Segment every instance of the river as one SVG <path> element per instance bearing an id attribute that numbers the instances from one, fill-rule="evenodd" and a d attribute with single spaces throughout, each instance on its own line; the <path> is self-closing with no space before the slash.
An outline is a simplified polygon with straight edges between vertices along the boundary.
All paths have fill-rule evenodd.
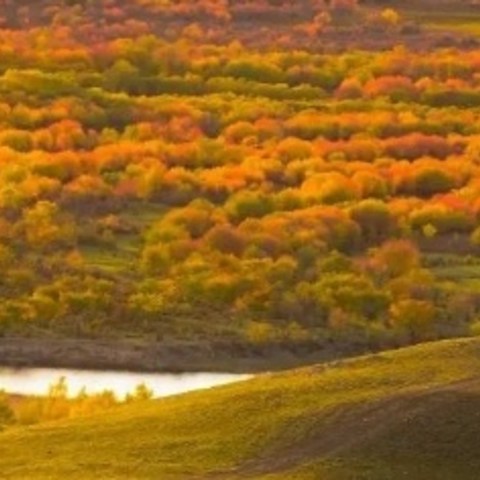
<path id="1" fill-rule="evenodd" d="M 50 386 L 58 382 L 60 378 L 65 378 L 70 396 L 76 396 L 80 390 L 85 389 L 87 393 L 93 394 L 108 390 L 112 391 L 118 399 L 123 399 L 127 393 L 133 392 L 138 385 L 144 384 L 151 390 L 156 398 L 174 395 L 191 391 L 209 388 L 246 379 L 251 375 L 245 375 L 222 373 L 139 373 L 108 371 L 98 371 L 63 369 L 29 368 L 14 369 L 10 368 L 0 368 L 0 389 L 12 394 L 31 395 L 45 395 L 48 391 Z"/>

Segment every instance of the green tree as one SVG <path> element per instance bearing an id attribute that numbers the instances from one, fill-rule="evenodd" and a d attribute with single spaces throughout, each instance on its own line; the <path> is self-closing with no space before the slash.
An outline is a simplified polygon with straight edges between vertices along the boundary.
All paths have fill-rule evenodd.
<path id="1" fill-rule="evenodd" d="M 242 191 L 231 196 L 224 206 L 225 210 L 229 218 L 235 223 L 239 223 L 248 218 L 255 218 L 262 217 L 272 212 L 274 207 L 273 199 L 270 197 L 260 192 L 246 191 Z"/>
<path id="2" fill-rule="evenodd" d="M 383 241 L 391 235 L 394 224 L 393 218 L 386 204 L 380 200 L 371 199 L 362 201 L 353 207 L 350 212 L 352 219 L 359 224 L 363 239 L 368 243 L 375 243 Z"/>

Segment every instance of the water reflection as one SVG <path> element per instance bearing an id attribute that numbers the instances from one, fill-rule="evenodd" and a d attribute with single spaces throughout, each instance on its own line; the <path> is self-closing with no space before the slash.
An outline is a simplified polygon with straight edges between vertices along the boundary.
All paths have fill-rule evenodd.
<path id="1" fill-rule="evenodd" d="M 26 395 L 43 395 L 47 393 L 50 386 L 58 382 L 60 378 L 64 377 L 68 386 L 70 396 L 76 396 L 83 388 L 89 394 L 97 393 L 107 390 L 113 391 L 119 399 L 123 399 L 127 393 L 132 393 L 139 384 L 145 384 L 153 393 L 155 397 L 163 397 L 230 383 L 248 378 L 250 375 L 245 375 L 222 373 L 187 373 L 177 374 L 155 373 L 138 373 L 107 371 L 89 371 L 83 370 L 31 368 L 25 369 L 0 368 L 0 389 L 10 393 Z"/>

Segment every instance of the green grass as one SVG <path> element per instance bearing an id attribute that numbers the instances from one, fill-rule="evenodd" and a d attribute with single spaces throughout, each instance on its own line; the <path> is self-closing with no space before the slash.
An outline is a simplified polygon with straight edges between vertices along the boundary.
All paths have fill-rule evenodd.
<path id="1" fill-rule="evenodd" d="M 432 272 L 438 281 L 448 283 L 450 287 L 461 291 L 465 293 L 473 293 L 480 292 L 480 260 L 477 256 L 446 253 L 440 254 L 425 254 L 423 257 L 423 265 Z"/>
<path id="2" fill-rule="evenodd" d="M 122 222 L 134 227 L 133 233 L 118 233 L 113 235 L 109 243 L 92 245 L 91 244 L 83 245 L 80 249 L 87 265 L 92 268 L 98 269 L 109 274 L 123 274 L 133 269 L 138 260 L 143 244 L 142 234 L 134 232 L 140 232 L 147 228 L 163 217 L 166 211 L 164 206 L 146 202 L 135 202 L 124 208 L 120 217 Z"/>
<path id="3" fill-rule="evenodd" d="M 476 35 L 480 36 L 480 14 L 469 10 L 463 10 L 459 7 L 454 10 L 446 9 L 433 9 L 428 11 L 424 10 L 407 10 L 405 13 L 406 18 L 414 20 L 429 28 L 438 29 L 461 33 Z"/>
<path id="4" fill-rule="evenodd" d="M 463 282 L 471 280 L 475 280 L 480 279 L 480 265 L 460 265 L 453 267 L 439 267 L 432 270 L 439 279 L 449 280 Z"/>
<path id="5" fill-rule="evenodd" d="M 249 381 L 212 390 L 120 408 L 99 416 L 26 428 L 14 428 L 0 435 L 0 478 L 11 479 L 209 479 L 251 478 L 275 480 L 420 479 L 478 479 L 480 439 L 480 381 L 453 383 L 480 376 L 480 340 L 473 339 L 442 342 L 277 374 L 263 375 Z"/>
<path id="6" fill-rule="evenodd" d="M 117 244 L 114 246 L 91 246 L 83 247 L 81 251 L 87 266 L 102 270 L 102 271 L 114 274 L 117 273 L 121 273 L 130 268 L 132 268 L 133 263 L 136 259 L 135 255 L 122 248 L 119 248 Z"/>
<path id="7" fill-rule="evenodd" d="M 146 227 L 159 220 L 163 217 L 168 210 L 165 206 L 146 202 L 137 202 L 129 205 L 122 211 L 121 218 L 139 227 Z"/>

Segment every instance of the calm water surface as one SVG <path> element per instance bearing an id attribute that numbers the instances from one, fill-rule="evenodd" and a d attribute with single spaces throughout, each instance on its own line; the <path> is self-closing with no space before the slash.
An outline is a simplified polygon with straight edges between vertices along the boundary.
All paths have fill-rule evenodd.
<path id="1" fill-rule="evenodd" d="M 123 398 L 128 393 L 133 392 L 138 385 L 143 383 L 154 392 L 154 397 L 163 397 L 201 389 L 205 389 L 246 379 L 251 376 L 247 375 L 216 373 L 186 373 L 178 374 L 156 373 L 138 373 L 107 371 L 94 371 L 63 369 L 26 368 L 18 369 L 0 368 L 0 389 L 10 393 L 29 395 L 43 395 L 48 392 L 50 385 L 57 383 L 60 378 L 64 377 L 67 383 L 70 396 L 76 396 L 84 387 L 88 393 L 97 393 L 107 390 L 113 391 L 118 398 Z"/>

